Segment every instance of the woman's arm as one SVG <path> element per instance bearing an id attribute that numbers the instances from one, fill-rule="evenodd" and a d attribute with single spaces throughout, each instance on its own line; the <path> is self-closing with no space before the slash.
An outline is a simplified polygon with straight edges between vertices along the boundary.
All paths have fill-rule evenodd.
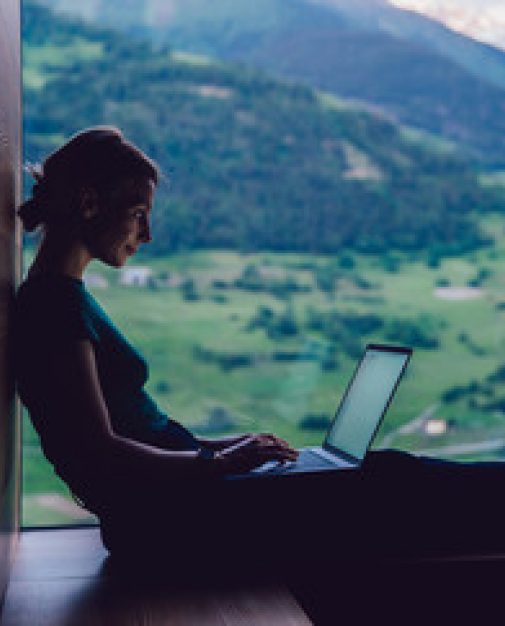
<path id="1" fill-rule="evenodd" d="M 198 437 L 196 438 L 199 445 L 203 446 L 215 451 L 219 451 L 225 448 L 236 444 L 242 441 L 247 437 L 251 436 L 251 433 L 242 433 L 244 434 L 239 434 L 222 437 L 208 438 L 210 437 Z"/>
<path id="2" fill-rule="evenodd" d="M 223 445 L 213 462 L 201 462 L 196 451 L 168 451 L 120 436 L 114 432 L 100 384 L 93 347 L 88 340 L 71 342 L 56 354 L 47 355 L 48 372 L 53 372 L 47 384 L 50 411 L 56 411 L 58 420 L 70 420 L 69 428 L 70 438 L 69 445 L 73 445 L 78 453 L 87 455 L 90 462 L 102 468 L 139 475 L 152 476 L 161 474 L 174 479 L 202 478 L 211 474 L 219 475 L 244 471 L 256 467 L 269 460 L 290 460 L 296 457 L 296 452 L 275 437 L 266 435 L 249 435 L 241 437 L 228 445 Z"/>

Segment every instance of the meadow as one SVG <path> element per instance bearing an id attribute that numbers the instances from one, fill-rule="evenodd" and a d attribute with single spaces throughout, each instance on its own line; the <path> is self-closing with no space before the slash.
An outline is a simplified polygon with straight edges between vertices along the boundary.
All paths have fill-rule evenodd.
<path id="1" fill-rule="evenodd" d="M 374 448 L 391 447 L 456 459 L 492 459 L 505 457 L 505 388 L 502 368 L 505 364 L 505 269 L 504 218 L 491 217 L 482 225 L 495 241 L 494 246 L 463 256 L 433 261 L 429 254 L 392 253 L 385 256 L 345 253 L 334 255 L 267 253 L 244 254 L 219 250 L 182 253 L 156 258 L 137 256 L 123 271 L 93 265 L 85 276 L 88 287 L 128 338 L 144 354 L 150 365 L 149 391 L 165 411 L 195 431 L 209 436 L 244 431 L 273 431 L 297 446 L 318 444 L 344 390 L 362 348 L 369 342 L 407 343 L 416 349 L 411 365 L 375 441 Z M 78 508 L 42 456 L 36 435 L 25 415 L 24 434 L 24 493 L 23 520 L 26 525 L 87 521 L 92 519 Z"/>

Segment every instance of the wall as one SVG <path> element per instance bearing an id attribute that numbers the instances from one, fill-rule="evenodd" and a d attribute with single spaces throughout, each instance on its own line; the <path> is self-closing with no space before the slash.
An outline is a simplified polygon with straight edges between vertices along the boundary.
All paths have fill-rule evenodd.
<path id="1" fill-rule="evenodd" d="M 20 427 L 19 406 L 15 399 L 9 354 L 9 345 L 13 297 L 20 270 L 20 234 L 14 219 L 15 209 L 20 200 L 21 188 L 21 99 L 20 0 L 0 0 L 0 598 L 4 593 L 13 556 L 19 527 L 20 457 Z"/>

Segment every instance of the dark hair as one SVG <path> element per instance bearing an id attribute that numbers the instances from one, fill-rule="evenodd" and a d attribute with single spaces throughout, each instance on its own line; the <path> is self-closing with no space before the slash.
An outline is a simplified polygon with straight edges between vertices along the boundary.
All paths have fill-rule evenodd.
<path id="1" fill-rule="evenodd" d="M 97 127 L 87 129 L 73 136 L 62 146 L 47 157 L 40 170 L 32 169 L 31 173 L 35 179 L 31 197 L 19 207 L 18 214 L 25 230 L 34 231 L 38 226 L 69 225 L 79 218 L 75 205 L 83 188 L 91 188 L 98 193 L 102 193 L 112 188 L 119 182 L 128 178 L 150 179 L 157 185 L 159 175 L 157 167 L 153 161 L 126 139 L 118 129 L 113 127 Z"/>

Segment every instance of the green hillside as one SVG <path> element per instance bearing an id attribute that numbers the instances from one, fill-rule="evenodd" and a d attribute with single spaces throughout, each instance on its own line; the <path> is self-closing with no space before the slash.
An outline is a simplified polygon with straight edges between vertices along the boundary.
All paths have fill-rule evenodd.
<path id="1" fill-rule="evenodd" d="M 147 35 L 155 41 L 170 39 L 184 48 L 192 49 L 196 47 L 212 56 L 218 56 L 234 41 L 252 45 L 259 35 L 270 33 L 287 25 L 293 29 L 331 23 L 356 33 L 381 33 L 409 42 L 421 44 L 495 86 L 505 88 L 505 55 L 502 51 L 453 31 L 439 22 L 412 11 L 404 10 L 392 5 L 386 0 L 257 0 L 253 3 L 246 0 L 215 0 L 211 3 L 205 0 L 82 0 L 78 3 L 70 3 L 66 0 L 38 0 L 44 5 L 67 14 L 80 16 L 95 23 L 100 23 L 133 35 Z"/>
<path id="2" fill-rule="evenodd" d="M 498 87 L 505 88 L 505 53 L 501 50 L 454 31 L 437 21 L 414 11 L 403 10 L 391 4 L 386 0 L 307 0 L 311 2 L 332 9 L 341 18 L 345 19 L 353 30 L 387 34 L 406 41 L 420 44 L 446 58 L 480 78 Z M 53 3 L 62 0 L 44 0 Z"/>
<path id="3" fill-rule="evenodd" d="M 24 109 L 26 134 L 25 157 L 33 162 L 72 133 L 91 124 L 114 123 L 158 161 L 171 179 L 169 194 L 161 192 L 156 218 L 155 255 L 182 249 L 216 248 L 313 252 L 333 252 L 343 247 L 370 252 L 396 249 L 416 251 L 430 249 L 432 254 L 452 254 L 486 244 L 474 214 L 503 208 L 502 200 L 491 187 L 481 187 L 473 168 L 457 155 L 416 139 L 380 116 L 364 112 L 298 84 L 288 84 L 243 67 L 192 59 L 77 22 L 56 18 L 43 8 L 26 2 L 24 12 L 25 96 Z"/>
<path id="4" fill-rule="evenodd" d="M 96 22 L 154 42 L 167 42 L 175 48 L 228 61 L 240 61 L 286 79 L 299 81 L 346 98 L 352 98 L 379 107 L 394 119 L 444 137 L 455 142 L 492 167 L 505 165 L 505 53 L 457 34 L 431 19 L 377 1 L 365 3 L 348 0 L 214 0 L 172 0 L 168 4 L 155 0 L 97 0 L 74 4 L 62 4 L 61 0 L 43 0 L 67 11 L 80 12 Z"/>
<path id="5" fill-rule="evenodd" d="M 253 3 L 246 0 L 218 0 L 211 2 L 199 0 L 84 0 L 78 3 L 70 3 L 65 0 L 41 0 L 39 3 L 63 14 L 79 16 L 95 24 L 99 23 L 133 36 L 148 36 L 155 42 L 166 41 L 167 37 L 183 49 L 194 49 L 197 41 L 200 51 L 215 57 L 231 46 L 242 45 L 246 50 L 248 38 L 253 46 L 257 37 L 282 28 L 286 25 L 296 26 L 301 24 L 322 25 L 330 18 L 334 22 L 340 22 L 336 16 L 303 0 L 257 0 Z"/>

